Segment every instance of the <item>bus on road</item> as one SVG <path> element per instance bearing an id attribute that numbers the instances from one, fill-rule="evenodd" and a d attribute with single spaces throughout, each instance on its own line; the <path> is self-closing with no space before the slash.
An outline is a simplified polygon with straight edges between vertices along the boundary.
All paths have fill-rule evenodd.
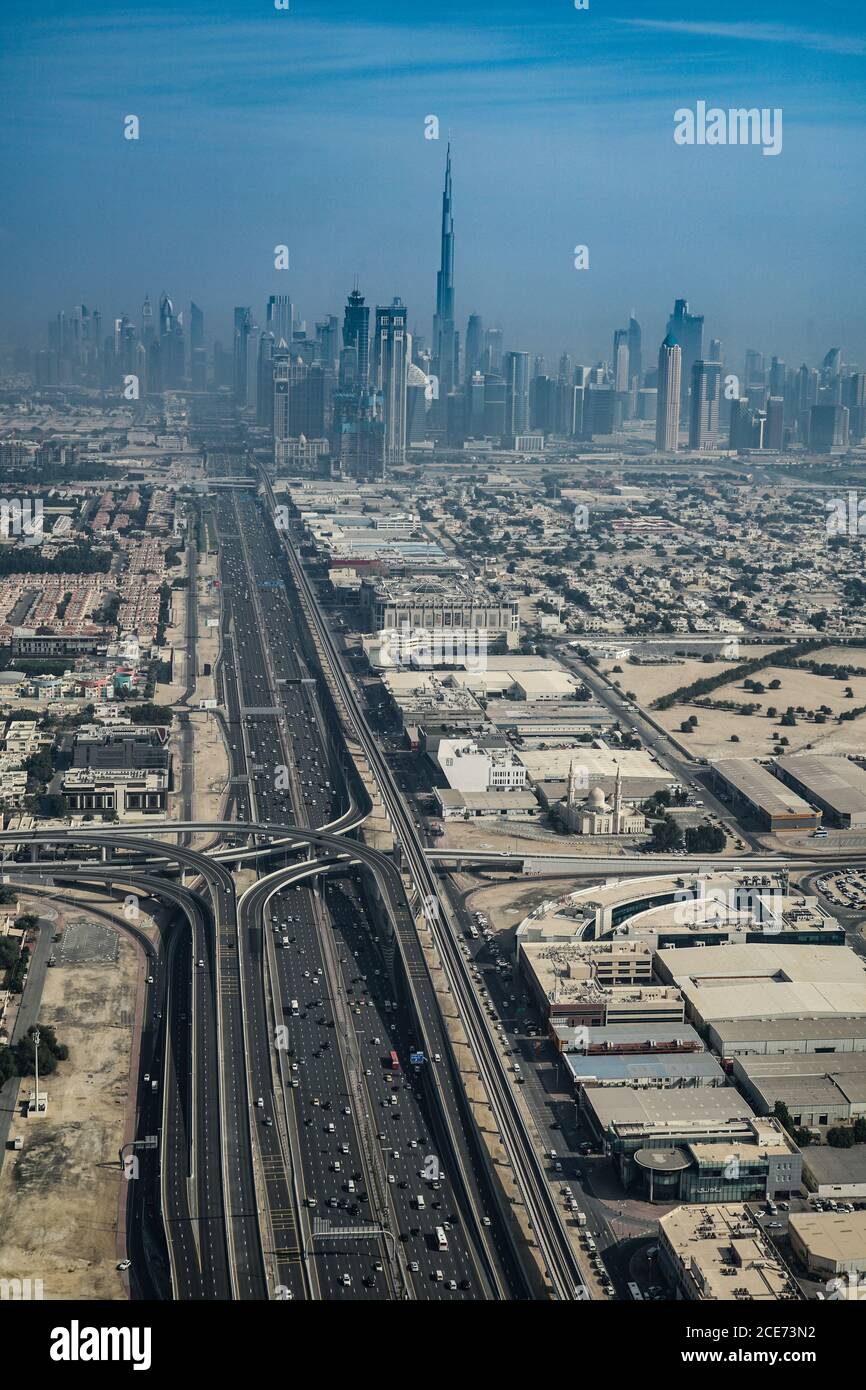
<path id="1" fill-rule="evenodd" d="M 643 1296 L 639 1287 L 635 1282 L 629 1282 L 627 1287 L 631 1298 L 635 1301 L 643 1301 Z"/>
<path id="2" fill-rule="evenodd" d="M 443 1227 L 437 1226 L 435 1229 L 435 1237 L 439 1251 L 443 1252 L 448 1250 L 448 1242 L 446 1234 Z"/>
<path id="3" fill-rule="evenodd" d="M 390 1069 L 393 1071 L 400 1071 L 400 1064 L 398 1054 L 393 1049 L 389 1055 L 389 1059 Z"/>

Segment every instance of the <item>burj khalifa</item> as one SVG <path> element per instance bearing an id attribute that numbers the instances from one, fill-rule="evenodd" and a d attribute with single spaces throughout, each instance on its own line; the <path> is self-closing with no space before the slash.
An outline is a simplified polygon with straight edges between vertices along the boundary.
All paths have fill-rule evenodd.
<path id="1" fill-rule="evenodd" d="M 433 324 L 433 351 L 432 372 L 438 381 L 438 398 L 443 404 L 459 380 L 459 336 L 455 329 L 454 281 L 454 228 L 452 210 L 452 189 L 450 143 L 447 150 L 445 180 L 443 193 L 440 268 L 437 275 L 436 306 Z"/>

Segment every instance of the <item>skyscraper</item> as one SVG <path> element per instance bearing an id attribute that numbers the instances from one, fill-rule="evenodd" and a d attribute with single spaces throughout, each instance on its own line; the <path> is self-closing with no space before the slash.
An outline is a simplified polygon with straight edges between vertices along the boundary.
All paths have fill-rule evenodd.
<path id="1" fill-rule="evenodd" d="M 436 308 L 433 323 L 433 358 L 432 373 L 438 380 L 439 401 L 444 401 L 458 382 L 458 339 L 455 328 L 454 259 L 454 231 L 452 209 L 452 186 L 450 144 L 447 149 L 445 180 L 442 203 L 440 265 L 436 285 Z"/>
<path id="2" fill-rule="evenodd" d="M 670 331 L 660 347 L 658 366 L 658 385 L 656 435 L 656 447 L 659 452 L 676 452 L 678 448 L 678 435 L 680 412 L 680 396 L 683 353 L 680 345 Z"/>
<path id="3" fill-rule="evenodd" d="M 265 331 L 273 333 L 276 344 L 283 340 L 290 349 L 292 347 L 294 308 L 289 295 L 270 295 L 266 304 L 266 312 Z"/>
<path id="4" fill-rule="evenodd" d="M 630 364 L 629 331 L 625 329 L 617 329 L 614 335 L 613 364 L 614 388 L 616 392 L 625 394 L 628 390 L 630 381 Z"/>
<path id="5" fill-rule="evenodd" d="M 264 330 L 259 339 L 257 365 L 257 423 L 272 431 L 274 420 L 274 360 L 275 340 L 273 332 Z"/>
<path id="6" fill-rule="evenodd" d="M 236 307 L 234 311 L 233 370 L 233 390 L 238 406 L 242 409 L 246 407 L 248 387 L 248 345 L 252 324 L 250 307 Z"/>
<path id="7" fill-rule="evenodd" d="M 482 368 L 485 374 L 499 375 L 502 369 L 503 353 L 503 331 L 499 328 L 488 328 L 485 334 L 484 360 Z"/>
<path id="8" fill-rule="evenodd" d="M 468 321 L 465 348 L 465 365 L 464 374 L 467 381 L 477 372 L 481 370 L 484 347 L 483 321 L 479 314 L 471 314 Z"/>
<path id="9" fill-rule="evenodd" d="M 698 360 L 693 364 L 690 406 L 689 448 L 699 450 L 715 447 L 718 438 L 721 383 L 721 363 Z"/>
<path id="10" fill-rule="evenodd" d="M 148 296 L 146 294 L 142 309 L 142 321 L 141 325 L 142 341 L 146 347 L 154 340 L 155 336 L 154 319 L 152 306 Z"/>
<path id="11" fill-rule="evenodd" d="M 385 432 L 385 467 L 405 464 L 406 446 L 406 415 L 408 368 L 410 359 L 410 337 L 407 331 L 407 311 L 400 298 L 395 298 L 390 306 L 379 306 L 376 310 L 376 326 L 374 346 L 374 378 L 376 389 L 381 392 Z"/>
<path id="12" fill-rule="evenodd" d="M 689 314 L 688 301 L 684 299 L 677 299 L 675 303 L 674 311 L 668 321 L 667 332 L 681 348 L 681 379 L 686 385 L 681 395 L 680 408 L 682 418 L 687 419 L 689 385 L 691 381 L 691 373 L 695 361 L 703 358 L 703 336 L 704 320 L 703 316 Z"/>
<path id="13" fill-rule="evenodd" d="M 204 347 L 204 316 L 202 311 L 196 303 L 191 300 L 190 305 L 190 350 L 194 351 Z"/>
<path id="14" fill-rule="evenodd" d="M 369 308 L 365 306 L 364 298 L 356 284 L 350 295 L 344 312 L 343 333 L 343 348 L 355 348 L 356 376 L 357 385 L 362 389 L 366 388 L 369 378 Z"/>
<path id="15" fill-rule="evenodd" d="M 630 383 L 636 380 L 638 391 L 643 386 L 642 352 L 642 333 L 640 325 L 632 313 L 629 320 L 628 333 L 629 365 Z"/>
<path id="16" fill-rule="evenodd" d="M 505 357 L 504 372 L 506 388 L 505 436 L 512 439 L 517 436 L 526 433 L 529 422 L 529 352 L 511 351 Z"/>

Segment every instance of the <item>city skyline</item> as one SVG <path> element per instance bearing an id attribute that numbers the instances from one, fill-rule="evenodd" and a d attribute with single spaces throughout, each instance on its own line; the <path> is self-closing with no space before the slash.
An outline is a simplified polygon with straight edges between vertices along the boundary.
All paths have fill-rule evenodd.
<path id="1" fill-rule="evenodd" d="M 497 10 L 497 23 L 459 22 L 454 4 L 439 6 L 436 24 L 420 24 L 387 4 L 366 24 L 340 2 L 315 19 L 302 3 L 253 21 L 231 0 L 222 0 L 203 26 L 151 2 L 143 12 L 103 11 L 49 7 L 21 20 L 5 46 L 4 83 L 11 114 L 1 138 L 10 172 L 10 204 L 2 231 L 8 280 L 3 340 L 29 334 L 64 303 L 93 302 L 114 315 L 135 283 L 207 305 L 211 325 L 237 305 L 288 293 L 308 320 L 333 309 L 357 275 L 370 304 L 404 300 L 411 330 L 430 339 L 444 150 L 451 134 L 460 246 L 455 320 L 461 334 L 471 313 L 502 325 L 510 346 L 552 357 L 564 350 L 594 361 L 605 352 L 613 320 L 635 303 L 649 341 L 664 337 L 663 306 L 681 295 L 691 299 L 734 356 L 749 348 L 809 361 L 838 345 L 849 362 L 866 359 L 866 331 L 854 308 L 864 289 L 864 270 L 844 255 L 863 220 L 863 191 L 856 174 L 863 118 L 858 106 L 866 41 L 854 6 L 825 7 L 826 31 L 805 23 L 805 5 L 788 7 L 785 23 L 751 24 L 742 5 L 730 7 L 722 24 L 686 23 L 665 3 L 650 21 L 625 4 L 615 14 L 548 3 L 533 6 L 532 28 L 519 25 L 528 8 L 515 2 Z M 675 110 L 702 101 L 785 110 L 785 149 L 769 161 L 756 149 L 678 148 L 673 138 Z M 44 126 L 37 100 L 43 68 L 54 63 L 53 125 Z M 279 25 L 291 26 L 284 59 L 292 79 L 273 106 L 281 59 Z M 140 138 L 123 140 L 123 120 L 131 112 L 140 117 Z M 273 247 L 287 244 L 291 268 L 275 273 Z M 293 136 L 292 103 L 302 103 L 304 140 Z M 590 270 L 574 270 L 576 244 L 589 246 Z M 318 88 L 328 85 L 328 113 L 315 120 Z M 617 83 L 613 55 L 629 70 L 628 93 Z M 439 140 L 425 139 L 435 113 Z M 140 64 L 142 38 L 153 58 Z"/>

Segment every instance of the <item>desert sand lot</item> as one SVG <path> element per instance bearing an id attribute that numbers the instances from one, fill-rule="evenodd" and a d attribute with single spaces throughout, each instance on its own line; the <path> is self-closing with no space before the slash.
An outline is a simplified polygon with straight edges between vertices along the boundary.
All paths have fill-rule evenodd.
<path id="1" fill-rule="evenodd" d="M 866 705 L 866 677 L 853 676 L 844 681 L 769 664 L 755 677 L 766 686 L 774 679 L 780 679 L 781 688 L 754 696 L 739 683 L 729 683 L 710 693 L 710 698 L 745 703 L 754 702 L 783 711 L 789 706 L 813 711 L 826 704 L 832 712 L 826 724 L 817 724 L 800 719 L 794 728 L 780 728 L 778 718 L 768 719 L 764 713 L 742 716 L 729 712 L 703 709 L 694 705 L 678 705 L 667 710 L 654 712 L 654 717 L 697 756 L 713 759 L 735 756 L 765 756 L 771 754 L 777 734 L 787 737 L 789 751 L 796 752 L 809 748 L 820 753 L 846 754 L 866 751 L 866 714 L 839 725 L 833 717 L 846 709 Z M 824 661 L 851 660 L 851 654 L 829 649 L 814 654 L 814 659 Z M 697 714 L 699 722 L 693 733 L 686 735 L 679 733 L 681 721 L 692 714 Z M 852 665 L 866 664 L 866 653 L 854 657 Z M 854 699 L 846 699 L 844 691 L 849 684 L 854 692 Z M 731 743 L 731 734 L 739 735 L 739 743 Z"/>
<path id="2" fill-rule="evenodd" d="M 6 1152 L 0 1180 L 0 1228 L 3 1232 L 0 1277 L 42 1279 L 45 1299 L 126 1299 L 126 1289 L 116 1267 L 117 1218 L 123 1179 L 116 1160 L 123 1137 L 129 1085 L 131 1035 L 141 956 L 128 938 L 118 931 L 116 961 L 100 964 L 61 964 L 46 971 L 39 1021 L 55 1028 L 58 1040 L 68 1045 L 71 1057 L 39 1086 L 49 1094 L 46 1115 L 13 1120 L 10 1136 L 22 1135 L 23 1150 Z M 22 1078 L 20 1097 L 26 1097 L 32 1085 L 32 1078 Z M 86 917 L 86 911 L 70 907 L 68 917 Z"/>
<path id="3" fill-rule="evenodd" d="M 706 663 L 699 659 L 688 658 L 680 664 L 656 666 L 638 666 L 625 661 L 601 661 L 598 668 L 613 681 L 618 681 L 623 691 L 634 691 L 641 706 L 648 707 L 657 699 L 677 689 L 691 684 L 696 680 L 713 676 L 763 655 L 769 659 L 779 648 L 774 646 L 754 645 L 741 645 L 739 657 L 734 661 L 715 661 Z M 613 668 L 618 665 L 622 667 L 622 672 L 614 673 Z"/>

